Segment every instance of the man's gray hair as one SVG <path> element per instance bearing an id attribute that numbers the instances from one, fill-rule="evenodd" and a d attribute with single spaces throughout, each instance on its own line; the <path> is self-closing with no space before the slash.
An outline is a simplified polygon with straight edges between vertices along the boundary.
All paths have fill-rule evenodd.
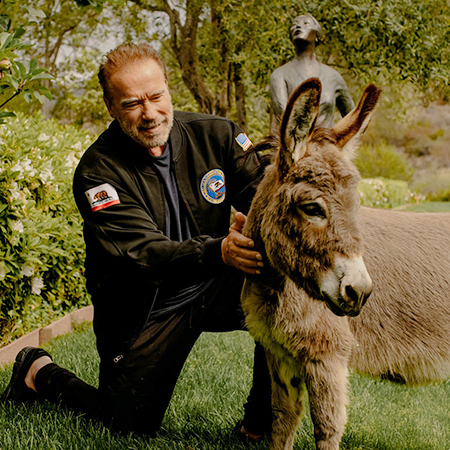
<path id="1" fill-rule="evenodd" d="M 103 91 L 104 97 L 109 101 L 111 101 L 111 94 L 109 86 L 110 79 L 113 74 L 125 66 L 137 61 L 154 60 L 162 69 L 166 83 L 167 81 L 167 68 L 160 54 L 150 45 L 145 43 L 141 44 L 126 43 L 120 45 L 114 49 L 105 54 L 99 68 L 98 78 Z"/>

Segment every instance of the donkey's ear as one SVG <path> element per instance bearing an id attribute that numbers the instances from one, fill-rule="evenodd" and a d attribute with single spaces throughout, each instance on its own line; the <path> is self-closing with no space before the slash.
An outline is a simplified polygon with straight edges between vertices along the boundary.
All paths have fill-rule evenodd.
<path id="1" fill-rule="evenodd" d="M 381 94 L 381 89 L 372 84 L 366 87 L 360 100 L 356 108 L 347 115 L 336 124 L 333 129 L 336 134 L 337 146 L 347 153 L 350 158 L 354 156 L 368 125 L 376 107 Z"/>
<path id="2" fill-rule="evenodd" d="M 281 148 L 279 156 L 279 165 L 280 175 L 284 176 L 293 162 L 297 162 L 305 153 L 307 140 L 314 127 L 318 115 L 321 91 L 321 84 L 318 78 L 311 78 L 302 83 L 292 94 L 285 109 L 281 123 L 280 132 L 281 144 Z"/>

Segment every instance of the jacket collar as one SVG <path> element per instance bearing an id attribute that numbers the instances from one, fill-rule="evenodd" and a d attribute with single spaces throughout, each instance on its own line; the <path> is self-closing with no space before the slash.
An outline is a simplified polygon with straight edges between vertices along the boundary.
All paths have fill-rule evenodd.
<path id="1" fill-rule="evenodd" d="M 182 131 L 182 126 L 179 120 L 176 116 L 176 112 L 174 112 L 173 126 L 169 136 L 169 143 L 171 148 L 173 161 L 177 161 L 182 156 L 183 152 L 183 143 L 184 141 Z M 109 131 L 115 136 L 120 147 L 124 146 L 133 149 L 136 153 L 141 155 L 144 154 L 147 156 L 148 152 L 124 132 L 116 119 L 109 125 Z"/>

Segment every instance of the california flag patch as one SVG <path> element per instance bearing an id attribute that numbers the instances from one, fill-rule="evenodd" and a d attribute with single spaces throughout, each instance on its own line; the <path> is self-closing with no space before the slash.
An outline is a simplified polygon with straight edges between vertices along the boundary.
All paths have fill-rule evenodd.
<path id="1" fill-rule="evenodd" d="M 90 189 L 85 192 L 86 196 L 90 203 L 92 211 L 94 212 L 108 207 L 120 203 L 119 197 L 115 188 L 108 183 L 103 184 L 98 186 Z"/>

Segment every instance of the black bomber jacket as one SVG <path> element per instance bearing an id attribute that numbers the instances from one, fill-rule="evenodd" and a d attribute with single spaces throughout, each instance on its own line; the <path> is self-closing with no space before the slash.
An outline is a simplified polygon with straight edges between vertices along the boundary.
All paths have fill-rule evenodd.
<path id="1" fill-rule="evenodd" d="M 84 221 L 84 237 L 86 245 L 86 269 L 87 287 L 94 305 L 94 326 L 100 355 L 105 358 L 113 357 L 131 345 L 147 322 L 158 287 L 164 283 L 182 286 L 203 281 L 219 273 L 225 267 L 221 257 L 221 243 L 229 228 L 231 206 L 247 214 L 256 186 L 256 177 L 258 162 L 256 155 L 247 155 L 235 139 L 242 133 L 234 123 L 226 119 L 197 113 L 174 112 L 174 123 L 169 139 L 177 184 L 181 198 L 189 216 L 194 238 L 181 242 L 170 241 L 162 232 L 165 228 L 165 205 L 163 185 L 149 164 L 150 158 L 147 152 L 124 133 L 115 120 L 110 126 L 84 154 L 75 172 L 73 188 L 76 202 Z M 208 180 L 217 181 L 212 188 L 221 188 L 218 199 L 208 194 Z"/>

